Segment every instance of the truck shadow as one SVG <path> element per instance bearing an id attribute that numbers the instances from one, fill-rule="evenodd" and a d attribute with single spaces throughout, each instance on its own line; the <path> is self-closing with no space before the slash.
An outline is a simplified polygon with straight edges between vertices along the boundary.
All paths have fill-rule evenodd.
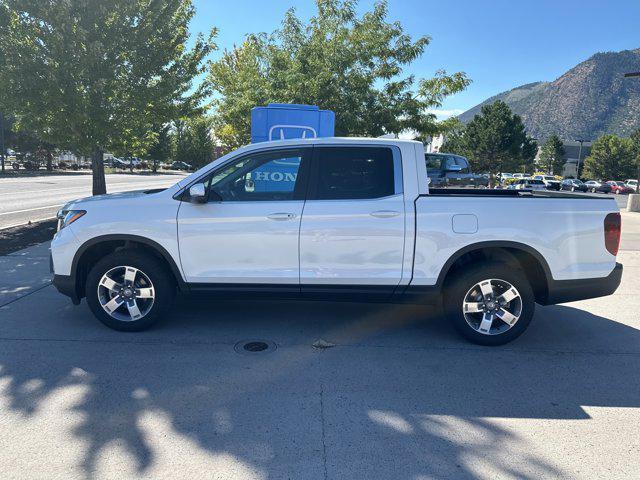
<path id="1" fill-rule="evenodd" d="M 282 478 L 475 478 L 479 464 L 495 475 L 523 478 L 556 477 L 568 474 L 553 460 L 540 455 L 529 437 L 504 423 L 517 419 L 558 419 L 591 421 L 585 406 L 640 408 L 640 330 L 567 306 L 540 308 L 529 332 L 508 347 L 487 349 L 463 343 L 436 313 L 417 306 L 212 301 L 179 302 L 170 320 L 152 331 L 132 335 L 109 332 L 93 321 L 85 306 L 73 309 L 66 305 L 30 321 L 59 322 L 46 338 L 25 341 L 4 333 L 0 353 L 0 397 L 6 428 L 38 428 L 52 422 L 39 439 L 46 445 L 62 441 L 59 435 L 70 435 L 82 444 L 82 464 L 73 466 L 89 479 L 100 475 L 114 444 L 127 455 L 113 461 L 124 476 L 160 476 L 155 469 L 172 464 L 188 473 L 190 458 L 199 457 L 195 477 Z M 232 345 L 243 338 L 266 338 L 279 344 L 276 352 L 238 355 Z M 336 347 L 317 351 L 310 345 L 320 337 Z M 27 468 L 29 452 L 12 462 Z M 73 335 L 82 328 L 88 335 L 81 340 Z"/>

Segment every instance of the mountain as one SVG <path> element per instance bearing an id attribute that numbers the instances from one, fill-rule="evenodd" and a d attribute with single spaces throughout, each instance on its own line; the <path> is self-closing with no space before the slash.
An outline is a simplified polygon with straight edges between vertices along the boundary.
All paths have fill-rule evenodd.
<path id="1" fill-rule="evenodd" d="M 542 140 L 555 133 L 565 140 L 583 139 L 592 140 L 605 133 L 628 135 L 635 129 L 640 127 L 640 77 L 624 78 L 624 73 L 640 71 L 640 48 L 627 51 L 598 53 L 568 71 L 554 81 L 530 83 L 496 95 L 463 113 L 458 118 L 464 123 L 470 121 L 474 115 L 480 113 L 481 106 L 501 100 L 508 104 L 514 112 L 521 116 L 530 136 Z"/>

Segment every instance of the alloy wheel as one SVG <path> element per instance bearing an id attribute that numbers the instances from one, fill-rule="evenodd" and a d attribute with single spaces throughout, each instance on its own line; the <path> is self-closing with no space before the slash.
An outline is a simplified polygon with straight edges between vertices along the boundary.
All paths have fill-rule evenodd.
<path id="1" fill-rule="evenodd" d="M 517 289 L 507 281 L 499 279 L 487 279 L 477 283 L 470 288 L 464 298 L 462 308 L 466 322 L 475 331 L 484 335 L 498 335 L 510 330 L 518 321 L 522 313 L 523 305 L 521 296 Z"/>
<path id="2" fill-rule="evenodd" d="M 130 266 L 117 266 L 106 272 L 102 277 L 98 285 L 97 293 L 100 304 L 105 312 L 114 319 L 126 322 L 139 320 L 149 313 L 155 300 L 155 289 L 149 277 L 142 271 Z"/>

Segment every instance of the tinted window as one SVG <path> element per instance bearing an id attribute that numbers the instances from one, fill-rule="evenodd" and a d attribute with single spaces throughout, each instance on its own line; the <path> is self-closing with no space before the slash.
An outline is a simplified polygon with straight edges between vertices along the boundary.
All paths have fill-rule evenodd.
<path id="1" fill-rule="evenodd" d="M 315 198 L 323 200 L 338 199 L 363 199 L 384 197 L 394 194 L 394 170 L 393 155 L 391 149 L 382 147 L 323 147 L 316 148 L 317 156 L 317 166 Z"/>
<path id="2" fill-rule="evenodd" d="M 233 161 L 214 173 L 212 177 L 205 183 L 209 188 L 211 200 L 234 201 L 258 201 L 293 200 L 297 185 L 299 191 L 299 173 L 302 163 L 304 154 L 302 150 L 290 150 L 285 152 L 263 152 L 243 157 L 239 160 Z"/>
<path id="3" fill-rule="evenodd" d="M 429 154 L 425 155 L 426 159 L 426 163 L 427 169 L 439 170 L 441 167 L 441 161 L 442 157 L 437 155 Z"/>

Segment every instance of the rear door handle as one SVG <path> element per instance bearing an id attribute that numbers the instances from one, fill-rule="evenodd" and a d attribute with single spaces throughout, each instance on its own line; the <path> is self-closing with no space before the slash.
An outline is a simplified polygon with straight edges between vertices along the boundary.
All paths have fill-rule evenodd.
<path id="1" fill-rule="evenodd" d="M 400 212 L 396 211 L 388 210 L 381 210 L 377 211 L 374 211 L 369 215 L 373 216 L 377 218 L 389 218 L 394 217 L 400 215 Z"/>
<path id="2" fill-rule="evenodd" d="M 297 214 L 291 213 L 277 212 L 279 213 L 273 213 L 267 216 L 267 218 L 271 220 L 282 221 L 290 220 L 295 218 Z"/>

